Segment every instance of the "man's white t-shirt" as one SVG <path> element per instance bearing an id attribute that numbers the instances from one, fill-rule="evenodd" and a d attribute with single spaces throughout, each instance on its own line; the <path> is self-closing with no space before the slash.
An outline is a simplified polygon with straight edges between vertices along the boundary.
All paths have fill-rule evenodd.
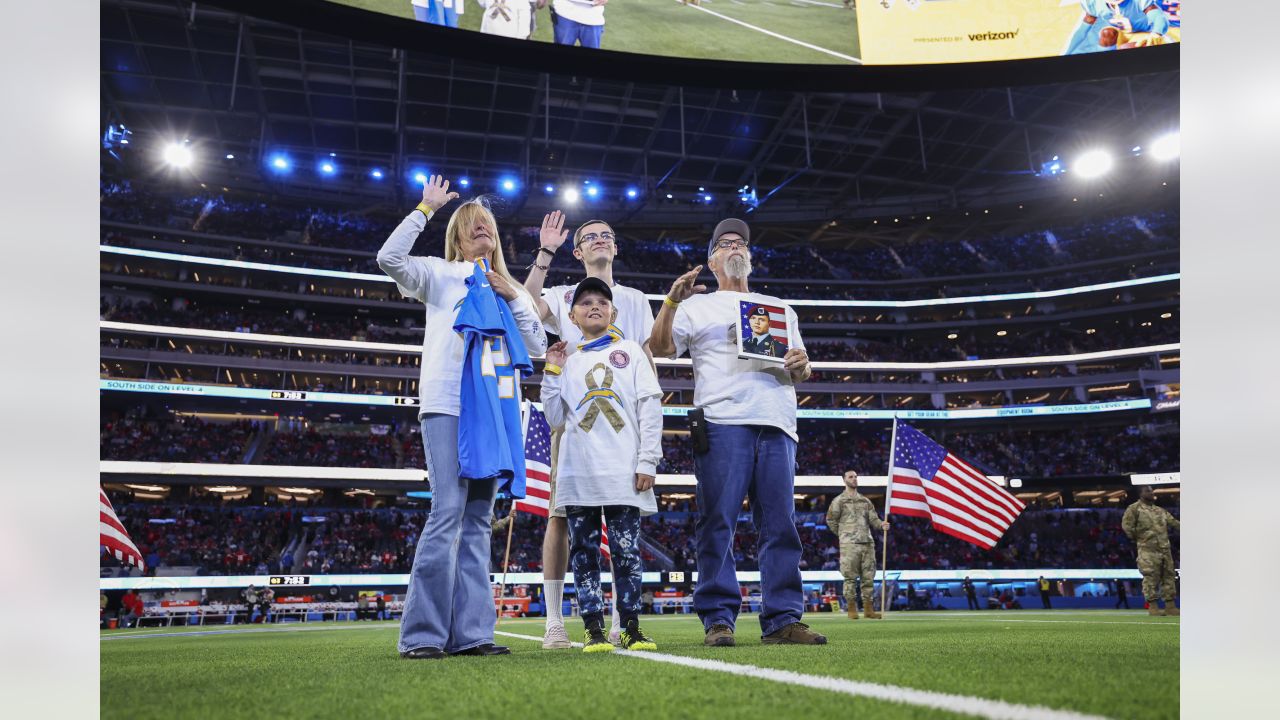
<path id="1" fill-rule="evenodd" d="M 554 0 L 553 7 L 556 14 L 562 17 L 584 25 L 598 26 L 605 24 L 605 5 L 592 5 L 589 1 L 579 0 Z"/>
<path id="2" fill-rule="evenodd" d="M 654 316 L 650 303 L 642 291 L 616 283 L 611 289 L 613 296 L 613 303 L 619 313 L 614 325 L 624 339 L 631 340 L 641 345 L 648 341 L 654 322 Z M 575 352 L 577 344 L 583 341 L 582 333 L 569 317 L 573 292 L 578 287 L 574 285 L 560 285 L 544 290 L 542 298 L 550 308 L 550 317 L 545 323 L 548 330 L 567 342 L 569 353 Z"/>
<path id="3" fill-rule="evenodd" d="M 568 357 L 560 375 L 543 375 L 542 403 L 550 426 L 564 426 L 558 453 L 555 501 L 557 511 L 570 506 L 597 507 L 611 505 L 635 506 L 645 515 L 658 511 L 653 490 L 638 493 L 635 489 L 636 473 L 655 475 L 661 452 L 662 419 L 661 408 L 662 390 L 641 346 L 632 340 L 618 340 L 601 349 L 580 351 Z M 618 428 L 598 405 L 614 409 Z M 604 395 L 587 395 L 593 390 Z"/>
<path id="4" fill-rule="evenodd" d="M 779 364 L 758 360 L 738 359 L 737 336 L 740 318 L 739 302 L 743 300 L 784 307 L 793 348 L 804 349 L 796 313 L 779 298 L 762 294 L 731 291 L 719 291 L 712 293 L 695 295 L 682 302 L 676 310 L 672 331 L 677 357 L 687 352 L 692 359 L 695 380 L 694 405 L 703 409 L 707 422 L 729 425 L 760 425 L 780 428 L 798 442 L 796 423 L 797 398 L 793 382 L 788 372 Z"/>

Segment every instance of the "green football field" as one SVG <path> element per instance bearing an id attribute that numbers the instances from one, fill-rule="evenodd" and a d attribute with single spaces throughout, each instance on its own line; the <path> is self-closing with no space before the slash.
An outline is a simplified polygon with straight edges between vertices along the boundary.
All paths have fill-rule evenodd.
<path id="1" fill-rule="evenodd" d="M 541 619 L 503 620 L 497 639 L 512 648 L 512 656 L 418 661 L 401 660 L 395 650 L 397 622 L 325 623 L 104 631 L 101 637 L 101 717 L 106 718 L 305 718 L 354 717 L 525 718 L 814 718 L 821 717 L 934 718 L 963 716 L 993 718 L 1172 718 L 1179 713 L 1179 618 L 1151 617 L 1139 611 L 1013 611 L 894 613 L 885 620 L 850 620 L 840 615 L 810 615 L 805 620 L 830 638 L 827 646 L 762 646 L 755 617 L 741 616 L 736 648 L 704 648 L 700 623 L 689 615 L 646 618 L 643 627 L 660 644 L 658 653 L 583 654 L 580 650 L 541 650 Z M 580 641 L 580 629 L 571 624 L 571 636 Z"/>
<path id="2" fill-rule="evenodd" d="M 858 63 L 860 55 L 855 12 L 842 6 L 842 0 L 703 0 L 700 7 L 686 6 L 678 0 L 611 0 L 605 10 L 606 21 L 602 49 L 680 57 L 760 62 L 844 64 Z M 408 18 L 413 18 L 410 0 L 334 0 L 340 3 Z M 482 8 L 472 0 L 466 0 L 465 12 L 460 18 L 459 27 L 479 31 Z M 535 41 L 552 42 L 552 33 L 548 8 L 538 12 Z"/>

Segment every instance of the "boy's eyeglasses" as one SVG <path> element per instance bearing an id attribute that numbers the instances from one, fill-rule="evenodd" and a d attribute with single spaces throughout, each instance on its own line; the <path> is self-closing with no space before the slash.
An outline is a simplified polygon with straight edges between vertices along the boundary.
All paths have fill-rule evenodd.
<path id="1" fill-rule="evenodd" d="M 599 233 L 591 233 L 585 234 L 579 237 L 576 247 L 581 245 L 581 244 L 594 242 L 598 239 L 602 239 L 611 242 L 615 241 L 615 234 L 612 232 L 607 231 Z"/>

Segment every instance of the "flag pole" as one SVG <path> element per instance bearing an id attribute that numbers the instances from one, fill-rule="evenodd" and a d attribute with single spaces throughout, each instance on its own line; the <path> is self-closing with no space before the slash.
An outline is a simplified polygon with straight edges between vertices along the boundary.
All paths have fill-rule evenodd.
<path id="1" fill-rule="evenodd" d="M 888 476 L 885 500 L 885 522 L 889 520 L 891 509 L 893 474 L 896 444 L 897 418 L 895 413 L 892 426 Z M 888 581 L 887 566 L 887 527 L 882 527 L 881 600 L 881 613 L 887 613 L 886 597 Z"/>
<path id="2" fill-rule="evenodd" d="M 505 591 L 509 561 L 509 556 L 515 521 L 516 509 L 514 497 L 512 501 L 512 507 L 508 519 L 509 519 L 506 546 L 503 559 L 503 570 L 497 607 L 497 618 L 495 622 L 495 628 L 499 625 L 502 617 L 503 599 Z"/>

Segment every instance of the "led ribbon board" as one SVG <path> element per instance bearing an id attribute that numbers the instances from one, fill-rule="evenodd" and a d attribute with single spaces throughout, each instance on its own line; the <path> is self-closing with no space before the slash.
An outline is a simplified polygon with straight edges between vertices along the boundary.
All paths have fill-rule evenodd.
<path id="1" fill-rule="evenodd" d="M 1090 414 L 1147 409 L 1151 409 L 1151 399 L 1144 398 L 1109 402 L 1040 406 L 956 409 L 952 410 L 883 410 L 798 408 L 798 419 L 833 420 L 886 420 L 896 418 L 911 420 L 965 420 L 969 419 Z M 351 404 L 360 405 L 417 406 L 421 403 L 417 397 L 266 389 L 210 385 L 167 383 L 100 378 L 100 390 L 243 399 Z M 663 407 L 663 416 L 686 417 L 690 407 Z"/>

